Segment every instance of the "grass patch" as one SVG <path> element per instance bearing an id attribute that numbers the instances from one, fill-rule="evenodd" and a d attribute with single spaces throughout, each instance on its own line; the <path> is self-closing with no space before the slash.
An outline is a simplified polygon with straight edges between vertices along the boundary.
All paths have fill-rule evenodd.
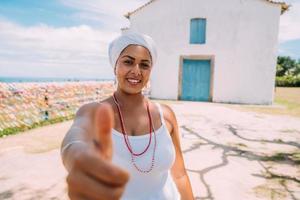
<path id="1" fill-rule="evenodd" d="M 296 152 L 298 153 L 294 153 L 292 156 L 292 159 L 298 163 L 299 165 L 300 163 L 300 152 Z"/>
<path id="2" fill-rule="evenodd" d="M 287 115 L 295 117 L 300 117 L 300 87 L 286 88 L 288 87 L 276 87 L 274 95 L 274 104 L 272 105 L 241 105 L 227 105 L 229 106 L 236 109 L 244 111 L 248 111 L 267 114 L 276 115 Z"/>
<path id="3" fill-rule="evenodd" d="M 282 200 L 287 198 L 288 196 L 288 192 L 284 190 L 285 189 L 279 186 L 281 185 L 277 182 L 279 181 L 273 181 L 272 183 L 268 182 L 267 184 L 260 185 L 253 188 L 256 196 L 260 198 L 274 200 Z"/>
<path id="4" fill-rule="evenodd" d="M 75 115 L 69 115 L 71 116 L 66 116 L 50 119 L 41 121 L 33 124 L 29 126 L 25 125 L 17 127 L 13 127 L 7 128 L 1 131 L 0 132 L 0 138 L 10 135 L 16 134 L 17 133 L 26 131 L 32 129 L 57 123 L 73 119 Z"/>
<path id="5" fill-rule="evenodd" d="M 284 161 L 289 162 L 293 164 L 298 165 L 300 164 L 300 152 L 294 152 L 292 153 L 277 153 L 273 155 L 269 156 L 263 156 L 261 159 L 261 161 L 265 161 L 280 162 Z"/>

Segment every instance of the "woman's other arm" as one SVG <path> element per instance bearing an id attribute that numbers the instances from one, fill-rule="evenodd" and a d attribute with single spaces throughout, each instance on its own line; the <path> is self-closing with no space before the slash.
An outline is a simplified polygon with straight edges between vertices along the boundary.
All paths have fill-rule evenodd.
<path id="1" fill-rule="evenodd" d="M 168 106 L 167 105 L 163 105 L 164 115 L 168 128 L 170 131 L 176 154 L 175 161 L 173 166 L 171 169 L 171 173 L 175 183 L 181 196 L 181 200 L 194 200 L 191 184 L 188 176 L 186 171 L 183 157 L 181 149 L 179 132 L 178 125 L 175 114 L 172 109 Z"/>

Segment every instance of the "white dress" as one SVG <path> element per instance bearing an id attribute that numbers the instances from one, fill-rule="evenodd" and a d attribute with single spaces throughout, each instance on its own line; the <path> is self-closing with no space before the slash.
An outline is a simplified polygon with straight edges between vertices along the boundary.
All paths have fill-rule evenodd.
<path id="1" fill-rule="evenodd" d="M 157 103 L 162 123 L 161 127 L 155 131 L 156 135 L 156 141 L 155 160 L 153 169 L 148 173 L 140 173 L 133 165 L 131 159 L 131 154 L 127 148 L 122 134 L 114 129 L 112 131 L 112 136 L 114 148 L 112 162 L 117 165 L 128 171 L 130 175 L 130 179 L 126 186 L 125 191 L 121 199 L 124 200 L 180 200 L 180 195 L 170 173 L 170 169 L 175 161 L 175 151 L 170 134 L 165 124 L 162 111 L 160 104 Z M 146 153 L 141 156 L 135 158 L 135 162 L 140 169 L 144 170 L 148 170 L 151 165 L 152 156 L 154 147 L 154 135 L 152 135 L 152 141 Z M 149 133 L 141 136 L 128 136 L 133 152 L 138 153 L 143 152 L 149 141 Z"/>

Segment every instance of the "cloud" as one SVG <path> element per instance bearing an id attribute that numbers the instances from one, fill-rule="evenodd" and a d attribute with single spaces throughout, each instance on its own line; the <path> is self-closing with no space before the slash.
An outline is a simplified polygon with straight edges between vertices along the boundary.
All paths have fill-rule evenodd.
<path id="1" fill-rule="evenodd" d="M 117 0 L 84 0 L 59 0 L 59 3 L 66 8 L 70 8 L 74 11 L 67 16 L 79 24 L 66 27 L 61 26 L 57 27 L 41 24 L 28 26 L 16 24 L 6 19 L 0 19 L 0 72 L 1 76 L 30 76 L 63 77 L 86 77 L 113 78 L 113 73 L 108 61 L 107 52 L 108 43 L 120 33 L 120 28 L 128 26 L 129 22 L 123 15 L 148 1 L 149 0 L 133 0 L 129 1 Z"/>
<path id="2" fill-rule="evenodd" d="M 41 24 L 36 26 L 26 27 L 2 20 L 0 20 L 0 75 L 11 75 L 15 76 L 16 74 L 44 76 L 68 77 L 72 76 L 81 77 L 112 77 L 112 71 L 108 64 L 107 51 L 108 42 L 120 33 L 106 30 L 99 30 L 86 25 L 77 26 L 65 28 L 56 28 Z"/>
<path id="3" fill-rule="evenodd" d="M 84 20 L 90 20 L 96 22 L 98 22 L 107 29 L 119 30 L 121 28 L 130 25 L 128 21 L 124 16 L 127 12 L 131 11 L 148 2 L 148 0 L 132 0 L 128 1 L 120 0 L 109 0 L 111 1 L 103 0 L 84 0 L 86 1 L 78 0 L 59 0 L 63 5 L 71 7 L 80 11 L 72 16 L 75 18 L 78 18 Z"/>
<path id="4" fill-rule="evenodd" d="M 300 39 L 300 2 L 292 1 L 291 0 L 291 5 L 290 10 L 281 16 L 280 22 L 279 41 L 281 43 L 291 40 L 293 40 Z"/>

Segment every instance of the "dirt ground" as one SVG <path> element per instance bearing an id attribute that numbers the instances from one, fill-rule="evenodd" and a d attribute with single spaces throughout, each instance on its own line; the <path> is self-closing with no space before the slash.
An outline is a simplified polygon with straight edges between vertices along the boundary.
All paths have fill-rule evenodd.
<path id="1" fill-rule="evenodd" d="M 195 199 L 216 200 L 295 200 L 300 199 L 300 118 L 265 114 L 236 109 L 222 104 L 194 102 L 167 102 L 175 111 L 180 127 L 182 137 L 181 142 L 187 169 L 192 183 Z M 61 162 L 59 151 L 60 142 L 72 122 L 66 122 L 36 129 L 0 139 L 0 199 L 30 200 L 37 199 L 53 200 L 58 199 L 67 199 L 65 180 L 66 172 Z"/>

